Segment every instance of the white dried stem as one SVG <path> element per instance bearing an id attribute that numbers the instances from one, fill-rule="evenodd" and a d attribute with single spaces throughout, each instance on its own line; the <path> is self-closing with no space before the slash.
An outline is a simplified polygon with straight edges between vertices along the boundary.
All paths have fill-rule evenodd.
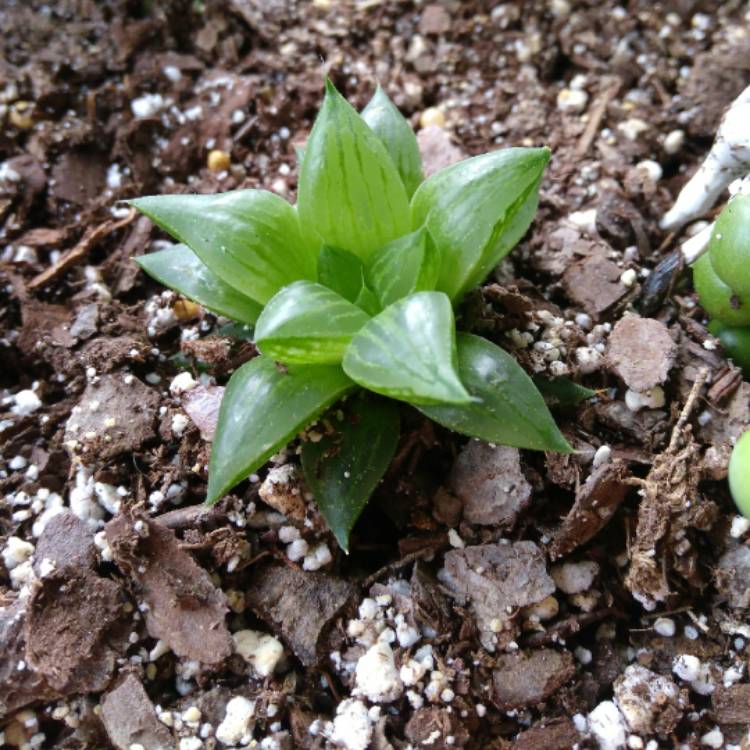
<path id="1" fill-rule="evenodd" d="M 711 150 L 696 173 L 681 191 L 673 207 L 662 219 L 661 226 L 663 230 L 674 230 L 703 215 L 712 207 L 722 193 L 734 180 L 750 172 L 750 90 L 750 85 L 739 96 L 724 115 Z"/>

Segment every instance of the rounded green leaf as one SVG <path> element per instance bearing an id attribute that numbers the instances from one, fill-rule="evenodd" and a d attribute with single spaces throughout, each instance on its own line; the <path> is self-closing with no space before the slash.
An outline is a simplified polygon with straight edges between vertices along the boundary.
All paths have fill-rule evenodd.
<path id="1" fill-rule="evenodd" d="M 412 198 L 412 225 L 415 229 L 425 223 L 441 254 L 441 271 L 437 288 L 455 300 L 483 278 L 524 234 L 536 211 L 537 193 L 543 171 L 550 157 L 549 148 L 509 148 L 463 160 L 436 173 L 422 183 Z"/>
<path id="2" fill-rule="evenodd" d="M 733 449 L 729 465 L 728 476 L 731 493 L 738 508 L 743 515 L 750 518 L 750 430 L 747 430 L 737 441 Z"/>
<path id="3" fill-rule="evenodd" d="M 472 401 L 456 372 L 455 326 L 452 308 L 448 298 L 441 292 L 420 292 L 405 298 L 391 305 L 369 321 L 352 339 L 343 360 L 344 371 L 358 384 L 374 392 L 412 403 L 427 404 L 445 403 L 460 404 Z"/>
<path id="4" fill-rule="evenodd" d="M 285 287 L 269 301 L 257 321 L 255 332 L 255 343 L 263 354 L 286 364 L 336 364 L 340 362 L 353 335 L 365 325 L 369 319 L 368 315 L 361 309 L 334 292 L 318 283 L 307 281 L 299 281 Z"/>
<path id="5" fill-rule="evenodd" d="M 490 442 L 522 448 L 570 453 L 572 449 L 557 427 L 540 393 L 530 378 L 512 357 L 499 347 L 483 338 L 469 334 L 459 334 L 457 341 L 459 375 L 474 400 L 471 404 L 455 406 L 423 406 L 418 408 L 429 418 L 454 431 Z"/>
<path id="6" fill-rule="evenodd" d="M 750 297 L 750 195 L 739 194 L 732 198 L 716 220 L 709 247 L 713 267 L 717 275 L 735 293 Z"/>
<path id="7" fill-rule="evenodd" d="M 231 377 L 222 400 L 210 459 L 207 504 L 214 503 L 234 486 L 262 466 L 268 458 L 277 452 L 332 404 L 354 387 L 338 366 L 302 366 L 285 370 L 278 367 L 269 358 L 260 356 L 242 365 Z"/>
<path id="8" fill-rule="evenodd" d="M 240 292 L 264 304 L 283 286 L 299 279 L 314 279 L 318 243 L 302 236 L 295 208 L 275 194 L 261 190 L 237 190 L 213 195 L 184 195 L 180 194 L 143 197 L 129 202 L 172 236 L 189 247 L 212 272 Z"/>
<path id="9" fill-rule="evenodd" d="M 399 413 L 395 403 L 365 394 L 363 396 L 349 401 L 340 413 L 340 419 L 332 415 L 327 421 L 336 431 L 332 434 L 325 433 L 317 442 L 309 440 L 302 444 L 302 464 L 306 480 L 323 515 L 341 547 L 347 552 L 350 532 L 389 465 L 397 446 L 399 435 Z"/>
<path id="10" fill-rule="evenodd" d="M 382 307 L 386 307 L 396 301 L 417 291 L 434 291 L 440 271 L 440 254 L 426 229 L 422 227 L 414 232 L 387 244 L 376 253 L 366 271 L 366 280 L 377 296 Z"/>
<path id="11" fill-rule="evenodd" d="M 300 175 L 297 206 L 303 227 L 319 236 L 323 242 L 350 251 L 366 262 L 377 248 L 410 231 L 409 205 L 404 185 L 385 147 L 357 113 L 328 80 L 324 102 L 305 148 Z"/>
<path id="12" fill-rule="evenodd" d="M 374 95 L 361 114 L 362 118 L 385 146 L 400 175 L 409 197 L 413 194 L 423 179 L 421 158 L 416 137 L 409 123 L 379 85 Z"/>
<path id="13" fill-rule="evenodd" d="M 209 270 L 187 246 L 178 244 L 170 248 L 135 258 L 139 266 L 152 277 L 164 285 L 197 302 L 213 312 L 250 325 L 255 322 L 262 309 L 259 304 L 227 284 Z"/>
<path id="14" fill-rule="evenodd" d="M 730 287 L 718 276 L 713 265 L 712 251 L 703 255 L 692 265 L 694 286 L 699 298 L 700 304 L 711 317 L 729 326 L 744 326 L 750 324 L 750 295 L 743 295 L 735 294 Z"/>

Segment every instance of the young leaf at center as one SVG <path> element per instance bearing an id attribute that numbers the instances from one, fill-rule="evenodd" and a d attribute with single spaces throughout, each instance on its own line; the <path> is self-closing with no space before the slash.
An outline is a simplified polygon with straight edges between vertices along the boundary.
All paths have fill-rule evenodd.
<path id="1" fill-rule="evenodd" d="M 318 442 L 308 441 L 302 444 L 302 464 L 306 480 L 323 515 L 342 549 L 348 553 L 349 534 L 390 463 L 395 451 L 399 436 L 399 415 L 397 406 L 393 402 L 367 395 L 350 401 L 343 410 L 343 419 L 339 421 L 333 416 L 327 421 L 336 431 L 332 434 L 325 434 Z"/>
<path id="2" fill-rule="evenodd" d="M 347 350 L 342 364 L 345 372 L 358 384 L 374 392 L 412 403 L 427 404 L 443 403 L 466 404 L 472 400 L 460 380 L 456 368 L 455 326 L 452 308 L 447 296 L 439 292 L 419 292 L 396 302 L 368 322 L 353 338 Z"/>
<path id="3" fill-rule="evenodd" d="M 207 504 L 214 503 L 234 486 L 264 464 L 266 460 L 284 446 L 299 432 L 354 386 L 338 366 L 300 366 L 283 373 L 269 357 L 261 356 L 251 360 L 240 367 L 231 377 L 222 400 L 210 459 Z M 247 405 L 252 405 L 251 413 L 247 412 Z"/>
<path id="4" fill-rule="evenodd" d="M 541 395 L 529 377 L 513 358 L 499 347 L 483 338 L 465 333 L 457 337 L 459 371 L 462 381 L 475 400 L 469 405 L 425 406 L 419 408 L 428 417 L 454 431 L 490 442 L 522 448 L 569 453 L 572 449 L 557 427 Z"/>
<path id="5" fill-rule="evenodd" d="M 328 80 L 324 102 L 305 148 L 300 174 L 298 193 L 298 212 L 304 227 L 317 233 L 324 242 L 350 251 L 366 262 L 375 250 L 393 239 L 409 232 L 410 224 L 408 197 L 398 172 L 385 147 L 358 114 Z"/>
<path id="6" fill-rule="evenodd" d="M 340 295 L 350 302 L 355 303 L 362 290 L 364 275 L 364 266 L 359 257 L 345 250 L 328 245 L 323 245 L 318 258 L 318 282 Z"/>
<path id="7" fill-rule="evenodd" d="M 366 280 L 379 299 L 381 306 L 385 307 L 402 298 L 418 291 L 434 291 L 440 271 L 440 253 L 426 229 L 423 227 L 410 234 L 393 241 L 380 249 L 366 270 Z"/>
<path id="8" fill-rule="evenodd" d="M 416 137 L 410 125 L 380 86 L 378 86 L 375 93 L 361 114 L 362 118 L 386 147 L 401 177 L 409 198 L 423 179 L 420 153 Z"/>
<path id="9" fill-rule="evenodd" d="M 308 281 L 299 281 L 285 287 L 271 299 L 262 312 L 256 324 L 256 344 L 262 353 L 286 364 L 336 364 L 340 362 L 351 339 L 369 321 L 369 316 L 361 309 L 321 284 Z"/>

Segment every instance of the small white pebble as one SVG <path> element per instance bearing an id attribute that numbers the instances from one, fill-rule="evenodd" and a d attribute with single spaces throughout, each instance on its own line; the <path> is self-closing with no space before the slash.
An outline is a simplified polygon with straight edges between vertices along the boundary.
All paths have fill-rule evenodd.
<path id="1" fill-rule="evenodd" d="M 718 749 L 722 747 L 724 743 L 724 737 L 719 727 L 715 727 L 701 737 L 701 744 L 708 747 Z"/>
<path id="2" fill-rule="evenodd" d="M 632 287 L 636 281 L 637 277 L 637 273 L 635 269 L 628 269 L 622 273 L 620 277 L 620 283 L 627 287 Z"/>
<path id="3" fill-rule="evenodd" d="M 750 519 L 738 515 L 733 517 L 730 533 L 732 537 L 738 539 L 744 536 L 750 529 Z"/>
<path id="4" fill-rule="evenodd" d="M 682 148 L 685 142 L 685 134 L 683 130 L 677 129 L 668 133 L 665 137 L 663 143 L 664 151 L 668 154 L 673 155 L 679 152 Z"/>
<path id="5" fill-rule="evenodd" d="M 592 464 L 594 468 L 597 468 L 603 464 L 608 461 L 611 456 L 611 448 L 607 445 L 601 445 L 595 452 Z"/>
<path id="6" fill-rule="evenodd" d="M 654 629 L 656 633 L 664 637 L 671 637 L 675 635 L 676 627 L 674 620 L 666 617 L 659 617 L 654 623 Z"/>

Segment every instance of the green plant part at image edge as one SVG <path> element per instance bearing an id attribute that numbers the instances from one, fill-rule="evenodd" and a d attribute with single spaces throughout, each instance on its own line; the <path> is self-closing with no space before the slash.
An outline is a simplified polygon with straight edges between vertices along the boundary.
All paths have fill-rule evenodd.
<path id="1" fill-rule="evenodd" d="M 737 507 L 745 517 L 750 518 L 750 430 L 747 430 L 738 440 L 733 449 L 729 466 L 728 476 L 731 494 Z"/>
<path id="2" fill-rule="evenodd" d="M 571 452 L 536 386 L 514 359 L 489 340 L 456 331 L 455 310 L 466 292 L 481 282 L 524 235 L 537 211 L 539 186 L 550 155 L 547 148 L 509 148 L 466 159 L 423 180 L 420 155 L 412 128 L 380 88 L 360 116 L 328 81 L 324 101 L 301 157 L 297 205 L 264 190 L 240 190 L 214 195 L 171 195 L 144 197 L 130 202 L 181 244 L 139 259 L 142 268 L 156 279 L 217 313 L 254 328 L 254 342 L 261 355 L 240 366 L 231 377 L 222 400 L 210 461 L 207 503 L 214 503 L 297 437 L 301 435 L 301 463 L 307 484 L 341 547 L 347 552 L 350 532 L 395 455 L 403 410 L 411 406 L 450 430 L 491 442 L 536 450 Z"/>

